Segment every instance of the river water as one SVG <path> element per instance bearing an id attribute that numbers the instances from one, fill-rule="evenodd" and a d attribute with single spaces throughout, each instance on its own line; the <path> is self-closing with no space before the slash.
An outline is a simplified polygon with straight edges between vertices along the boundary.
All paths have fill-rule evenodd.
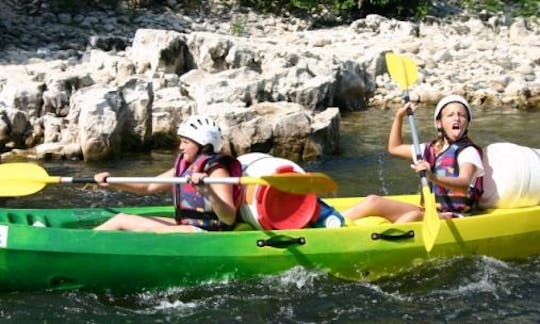
<path id="1" fill-rule="evenodd" d="M 152 292 L 144 291 L 123 295 L 74 291 L 66 292 L 18 292 L 0 293 L 0 317 L 2 322 L 12 323 L 33 322 L 122 323 L 221 322 L 282 323 L 347 322 L 393 323 L 402 322 L 471 322 L 540 323 L 540 257 L 516 261 L 503 261 L 485 257 L 456 258 L 423 265 L 396 276 L 375 282 L 346 282 L 298 267 L 282 274 L 249 280 L 231 280 L 205 283 L 195 287 L 178 287 Z M 301 164 L 307 170 L 327 173 L 339 183 L 338 196 L 359 196 L 371 193 L 386 194 L 400 194 L 417 192 L 419 178 L 410 170 L 407 162 L 390 157 L 386 152 L 386 140 L 393 116 L 393 110 L 372 110 L 352 113 L 343 117 L 341 129 L 341 151 L 339 155 L 328 157 L 316 162 Z M 172 202 L 167 194 L 143 197 L 87 186 L 66 184 L 62 185 L 49 185 L 41 192 L 32 196 L 9 199 L 5 204 L 10 207 L 73 207 L 166 204 Z M 470 137 L 481 146 L 495 142 L 510 142 L 540 149 L 540 111 L 525 112 L 494 109 L 476 114 L 471 126 Z M 101 170 L 108 170 L 119 176 L 153 176 L 170 166 L 174 158 L 175 151 L 160 151 L 149 154 L 129 156 L 119 160 L 88 165 L 77 161 L 41 162 L 50 175 L 71 176 L 87 176 Z M 434 136 L 431 110 L 419 108 L 416 114 L 420 140 L 428 140 Z"/>

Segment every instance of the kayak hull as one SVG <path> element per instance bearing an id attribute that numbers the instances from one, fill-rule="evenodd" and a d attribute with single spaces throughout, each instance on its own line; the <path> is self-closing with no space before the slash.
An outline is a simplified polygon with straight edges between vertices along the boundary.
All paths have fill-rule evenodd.
<path id="1" fill-rule="evenodd" d="M 147 289 L 176 286 L 190 286 L 214 280 L 251 278 L 283 272 L 297 266 L 321 271 L 336 277 L 349 280 L 372 280 L 391 275 L 420 264 L 427 260 L 463 256 L 485 255 L 505 260 L 521 259 L 540 254 L 540 206 L 526 208 L 491 210 L 477 216 L 443 221 L 432 252 L 427 253 L 422 242 L 422 223 L 391 224 L 378 217 L 370 217 L 357 222 L 351 226 L 339 228 L 313 228 L 275 231 L 243 230 L 227 232 L 179 233 L 160 234 L 113 231 L 95 231 L 91 228 L 119 212 L 159 216 L 172 216 L 172 207 L 97 208 L 77 209 L 0 209 L 0 291 L 77 289 L 119 291 Z M 340 210 L 357 203 L 361 198 L 336 198 L 325 200 Z M 416 201 L 417 196 L 396 196 L 392 199 Z"/>

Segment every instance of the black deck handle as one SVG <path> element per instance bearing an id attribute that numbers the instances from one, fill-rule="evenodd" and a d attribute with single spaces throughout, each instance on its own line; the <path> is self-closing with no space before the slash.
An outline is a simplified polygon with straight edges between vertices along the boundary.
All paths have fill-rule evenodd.
<path id="1" fill-rule="evenodd" d="M 256 243 L 258 247 L 263 247 L 267 246 L 277 248 L 286 248 L 292 245 L 304 245 L 306 242 L 305 238 L 303 237 L 294 238 L 289 236 L 281 235 L 277 235 L 266 240 L 264 239 L 259 239 Z"/>
<path id="2" fill-rule="evenodd" d="M 376 240 L 380 239 L 385 240 L 394 241 L 412 238 L 414 238 L 415 235 L 413 230 L 410 230 L 406 232 L 399 231 L 393 230 L 389 230 L 382 233 L 372 233 L 371 236 L 372 240 Z"/>

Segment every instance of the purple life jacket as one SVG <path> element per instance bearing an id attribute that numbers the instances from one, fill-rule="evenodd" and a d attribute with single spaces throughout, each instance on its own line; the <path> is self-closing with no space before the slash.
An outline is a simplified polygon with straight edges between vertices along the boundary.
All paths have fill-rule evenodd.
<path id="1" fill-rule="evenodd" d="M 225 224 L 220 220 L 212 209 L 209 201 L 202 194 L 198 192 L 194 185 L 187 183 L 180 183 L 173 186 L 173 199 L 175 207 L 175 218 L 178 224 L 196 226 L 211 231 L 230 230 L 235 226 Z M 197 172 L 205 172 L 210 173 L 215 167 L 224 167 L 228 170 L 231 177 L 238 177 L 242 176 L 242 170 L 240 162 L 233 157 L 224 155 L 216 154 L 212 155 L 202 154 L 197 157 L 193 163 L 189 164 L 179 155 L 176 160 L 175 165 L 175 177 L 187 177 Z M 233 198 L 235 203 L 235 207 L 239 207 L 242 201 L 243 189 L 241 185 L 233 185 Z"/>
<path id="2" fill-rule="evenodd" d="M 465 213 L 470 213 L 478 208 L 478 202 L 483 192 L 483 177 L 476 177 L 474 184 L 471 184 L 466 192 L 457 191 L 431 183 L 431 187 L 432 191 L 435 195 L 438 210 L 444 212 Z M 466 136 L 458 141 L 453 143 L 436 157 L 435 148 L 435 141 L 427 144 L 424 152 L 423 159 L 431 164 L 431 171 L 440 176 L 452 176 L 456 177 L 459 175 L 458 154 L 467 147 L 472 146 L 479 152 L 481 159 L 483 154 L 482 149 L 471 141 Z"/>

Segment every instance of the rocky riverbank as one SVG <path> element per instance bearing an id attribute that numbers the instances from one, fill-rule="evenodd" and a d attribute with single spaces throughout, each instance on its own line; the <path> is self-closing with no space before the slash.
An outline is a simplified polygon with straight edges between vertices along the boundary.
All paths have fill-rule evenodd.
<path id="1" fill-rule="evenodd" d="M 540 109 L 540 24 L 536 21 L 499 15 L 476 17 L 464 14 L 417 23 L 394 20 L 375 15 L 330 28 L 314 29 L 314 18 L 305 19 L 264 15 L 223 2 L 215 2 L 199 12 L 185 10 L 174 0 L 166 8 L 129 11 L 101 9 L 75 14 L 51 11 L 44 1 L 33 1 L 22 7 L 13 0 L 0 3 L 0 30 L 4 36 L 0 49 L 0 146 L 3 160 L 21 156 L 28 158 L 81 158 L 95 160 L 113 157 L 122 152 L 174 145 L 176 124 L 193 112 L 208 114 L 218 118 L 227 136 L 227 149 L 236 154 L 260 151 L 296 160 L 307 160 L 338 151 L 340 112 L 395 105 L 403 94 L 386 73 L 384 54 L 389 51 L 403 53 L 414 59 L 419 67 L 419 80 L 411 91 L 422 103 L 431 104 L 447 93 L 457 93 L 467 97 L 477 110 L 501 107 L 508 109 Z"/>

